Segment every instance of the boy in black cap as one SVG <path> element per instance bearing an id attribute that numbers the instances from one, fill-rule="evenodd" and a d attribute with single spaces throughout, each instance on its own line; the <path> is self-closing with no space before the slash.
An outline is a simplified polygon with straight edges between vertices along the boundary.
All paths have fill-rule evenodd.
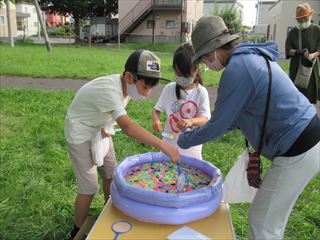
<path id="1" fill-rule="evenodd" d="M 65 136 L 68 142 L 70 158 L 73 164 L 74 170 L 76 177 L 78 189 L 78 194 L 75 203 L 75 225 L 71 235 L 71 239 L 75 236 L 86 218 L 94 195 L 99 189 L 97 172 L 97 167 L 94 162 L 93 157 L 94 152 L 91 148 L 91 143 L 97 134 L 101 134 L 102 139 L 108 138 L 109 145 L 109 149 L 103 160 L 103 169 L 106 175 L 103 184 L 105 199 L 107 202 L 109 195 L 109 190 L 113 171 L 116 166 L 116 158 L 111 136 L 113 133 L 113 124 L 116 122 L 126 135 L 148 145 L 158 148 L 170 157 L 173 162 L 179 161 L 180 156 L 178 150 L 150 133 L 138 124 L 133 122 L 127 115 L 125 108 L 130 98 L 134 100 L 140 100 L 149 95 L 152 89 L 162 78 L 160 74 L 160 59 L 150 51 L 141 49 L 132 53 L 126 61 L 124 75 L 112 75 L 98 78 L 89 82 L 79 89 L 72 102 L 68 110 L 65 121 Z"/>

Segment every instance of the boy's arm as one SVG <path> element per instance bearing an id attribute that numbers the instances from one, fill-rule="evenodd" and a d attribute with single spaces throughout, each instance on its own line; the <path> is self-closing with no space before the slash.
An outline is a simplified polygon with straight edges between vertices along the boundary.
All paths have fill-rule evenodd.
<path id="1" fill-rule="evenodd" d="M 138 124 L 134 122 L 126 115 L 122 115 L 116 119 L 116 121 L 119 126 L 125 133 L 125 134 L 134 139 L 145 144 L 152 146 L 159 149 L 165 153 L 166 155 L 170 157 L 173 162 L 178 162 L 180 161 L 180 157 L 179 152 L 177 148 L 171 145 L 166 143 L 149 132 L 143 128 Z"/>

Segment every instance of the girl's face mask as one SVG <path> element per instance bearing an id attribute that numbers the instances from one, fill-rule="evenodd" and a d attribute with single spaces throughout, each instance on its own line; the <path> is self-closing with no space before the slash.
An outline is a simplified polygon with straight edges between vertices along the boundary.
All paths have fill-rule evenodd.
<path id="1" fill-rule="evenodd" d="M 308 28 L 311 24 L 311 18 L 309 18 L 309 19 L 303 22 L 298 22 L 298 26 L 297 24 L 298 29 L 300 29 L 300 30 Z"/>
<path id="2" fill-rule="evenodd" d="M 224 67 L 219 60 L 216 55 L 216 51 L 215 50 L 214 55 L 215 60 L 211 62 L 209 62 L 207 58 L 203 58 L 205 59 L 203 61 L 209 69 L 215 71 L 219 71 L 223 69 Z"/>
<path id="3" fill-rule="evenodd" d="M 188 77 L 180 76 L 176 76 L 176 79 L 175 80 L 177 84 L 183 88 L 185 88 L 191 86 L 193 83 L 193 78 L 192 76 Z"/>

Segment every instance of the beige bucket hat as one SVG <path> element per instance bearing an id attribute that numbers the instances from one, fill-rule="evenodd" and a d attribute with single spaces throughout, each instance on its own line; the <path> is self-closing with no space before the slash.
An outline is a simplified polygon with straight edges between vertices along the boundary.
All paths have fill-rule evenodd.
<path id="1" fill-rule="evenodd" d="M 195 50 L 195 55 L 193 58 L 193 62 L 198 62 L 201 57 L 211 52 L 229 42 L 240 37 L 235 34 L 230 34 L 229 31 L 222 18 L 218 16 L 211 16 L 209 17 L 201 17 L 195 26 L 191 36 L 192 43 Z"/>

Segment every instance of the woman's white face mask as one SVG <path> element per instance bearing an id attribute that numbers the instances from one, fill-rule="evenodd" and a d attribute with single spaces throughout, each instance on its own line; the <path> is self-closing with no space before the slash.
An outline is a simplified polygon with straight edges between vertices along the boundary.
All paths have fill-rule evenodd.
<path id="1" fill-rule="evenodd" d="M 138 91 L 135 83 L 129 84 L 127 82 L 126 86 L 127 88 L 127 92 L 129 96 L 132 100 L 142 100 L 146 97 L 138 93 Z"/>
<path id="2" fill-rule="evenodd" d="M 300 29 L 300 30 L 308 28 L 311 24 L 311 18 L 310 18 L 306 21 L 302 22 L 298 22 L 298 26 L 297 24 L 298 29 Z"/>
<path id="3" fill-rule="evenodd" d="M 214 55 L 215 60 L 211 62 L 210 63 L 206 57 L 204 60 L 204 62 L 209 69 L 215 71 L 219 71 L 223 69 L 224 67 L 219 60 L 216 55 L 216 51 L 215 50 Z"/>

